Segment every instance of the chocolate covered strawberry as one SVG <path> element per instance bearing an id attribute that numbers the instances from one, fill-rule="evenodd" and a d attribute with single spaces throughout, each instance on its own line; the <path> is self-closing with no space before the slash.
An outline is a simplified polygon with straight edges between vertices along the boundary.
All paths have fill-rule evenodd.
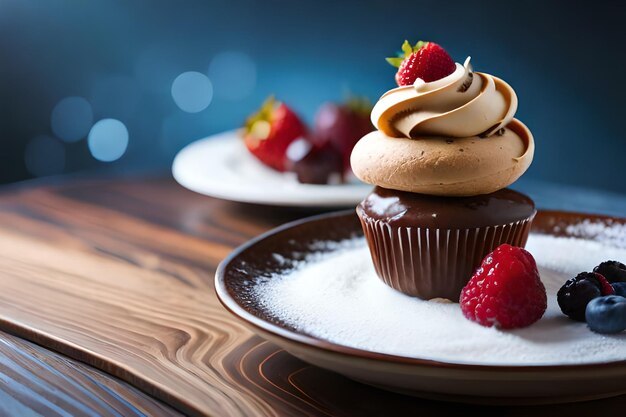
<path id="1" fill-rule="evenodd" d="M 314 144 L 300 140 L 293 143 L 288 150 L 288 157 L 287 169 L 296 174 L 297 179 L 300 183 L 315 184 L 328 184 L 342 181 L 344 168 L 342 157 L 340 153 L 328 142 L 324 144 Z"/>
<path id="2" fill-rule="evenodd" d="M 411 46 L 409 42 L 405 40 L 402 46 L 402 52 L 399 57 L 387 58 L 387 61 L 392 65 L 398 68 L 395 78 L 398 85 L 401 86 L 412 85 L 419 78 L 426 82 L 436 81 L 449 75 L 455 71 L 456 67 L 455 63 L 446 51 L 439 45 L 433 42 L 429 42 L 419 41 L 415 46 Z"/>
<path id="3" fill-rule="evenodd" d="M 306 128 L 295 113 L 283 103 L 275 101 L 274 97 L 270 97 L 264 103 L 258 112 L 250 116 L 246 121 L 244 131 L 244 142 L 250 152 L 266 165 L 281 172 L 285 171 L 287 147 L 295 140 L 306 135 Z"/>
<path id="4" fill-rule="evenodd" d="M 353 98 L 348 100 L 345 104 L 338 104 L 330 102 L 324 103 L 319 109 L 315 116 L 314 131 L 314 141 L 319 148 L 323 148 L 329 143 L 341 156 L 343 163 L 344 170 L 348 171 L 350 167 L 349 163 L 351 151 L 358 140 L 374 129 L 370 119 L 371 105 L 367 99 L 361 98 Z"/>

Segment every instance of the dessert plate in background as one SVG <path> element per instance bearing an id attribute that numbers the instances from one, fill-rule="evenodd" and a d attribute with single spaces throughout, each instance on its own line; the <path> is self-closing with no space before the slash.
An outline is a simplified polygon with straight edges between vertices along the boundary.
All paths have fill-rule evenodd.
<path id="1" fill-rule="evenodd" d="M 313 217 L 286 224 L 255 239 L 240 247 L 221 263 L 216 274 L 216 290 L 219 299 L 228 310 L 243 321 L 255 332 L 306 362 L 337 372 L 358 381 L 385 389 L 416 396 L 451 401 L 498 404 L 534 404 L 579 401 L 618 395 L 626 393 L 626 360 L 594 361 L 568 363 L 555 361 L 538 364 L 487 364 L 481 359 L 472 360 L 471 350 L 463 362 L 422 357 L 401 356 L 360 349 L 336 343 L 304 332 L 278 318 L 260 298 L 253 282 L 259 276 L 263 281 L 278 279 L 291 271 L 294 264 L 322 250 L 333 251 L 333 245 L 320 246 L 320 242 L 337 242 L 362 236 L 362 230 L 354 211 L 350 210 Z M 532 233 L 563 237 L 576 237 L 586 244 L 594 240 L 624 248 L 626 229 L 626 219 L 551 211 L 540 211 L 533 223 Z M 562 317 L 562 326 L 585 326 Z M 623 339 L 624 335 L 606 337 Z M 566 275 L 555 279 L 565 281 Z M 418 317 L 414 325 L 420 326 Z M 550 275 L 557 274 L 556 268 Z"/>
<path id="2" fill-rule="evenodd" d="M 249 203 L 280 206 L 321 207 L 343 207 L 354 206 L 363 199 L 371 189 L 371 186 L 361 183 L 352 183 L 336 185 L 316 185 L 299 183 L 293 174 L 276 172 L 264 166 L 251 155 L 245 147 L 236 130 L 233 130 L 205 138 L 192 143 L 180 151 L 175 158 L 172 169 L 174 178 L 183 186 L 198 193 L 227 200 Z"/>

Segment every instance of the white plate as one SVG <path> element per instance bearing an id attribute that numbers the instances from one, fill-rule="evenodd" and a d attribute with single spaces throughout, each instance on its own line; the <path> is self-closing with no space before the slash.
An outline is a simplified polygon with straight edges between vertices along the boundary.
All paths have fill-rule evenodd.
<path id="1" fill-rule="evenodd" d="M 254 158 L 245 147 L 236 129 L 199 140 L 185 147 L 175 157 L 172 169 L 174 178 L 183 186 L 198 193 L 227 200 L 250 203 L 281 206 L 330 207 L 354 206 L 364 198 L 372 187 L 362 183 L 353 183 L 337 185 L 316 185 L 299 183 L 293 174 L 277 172 L 266 167 Z"/>

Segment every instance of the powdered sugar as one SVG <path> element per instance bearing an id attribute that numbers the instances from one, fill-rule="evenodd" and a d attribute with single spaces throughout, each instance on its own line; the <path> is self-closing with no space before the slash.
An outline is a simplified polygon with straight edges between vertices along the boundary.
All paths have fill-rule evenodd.
<path id="1" fill-rule="evenodd" d="M 595 221 L 587 219 L 579 223 L 569 225 L 565 228 L 568 234 L 569 235 L 577 237 L 588 238 L 622 248 L 626 248 L 626 224 L 614 223 L 610 220 L 602 221 Z"/>
<path id="2" fill-rule="evenodd" d="M 528 328 L 509 331 L 483 327 L 464 319 L 457 303 L 424 301 L 406 296 L 384 285 L 375 274 L 368 250 L 362 238 L 330 243 L 332 248 L 319 245 L 320 251 L 296 264 L 293 271 L 285 275 L 257 281 L 255 292 L 261 303 L 271 315 L 305 333 L 340 344 L 376 352 L 459 363 L 510 365 L 593 363 L 626 359 L 626 333 L 610 336 L 592 333 L 584 323 L 573 322 L 562 315 L 556 302 L 556 292 L 566 279 L 584 270 L 590 270 L 600 262 L 609 259 L 626 260 L 626 250 L 582 239 L 558 238 L 546 235 L 531 235 L 527 248 L 535 257 L 548 292 L 548 310 L 541 320 Z"/>

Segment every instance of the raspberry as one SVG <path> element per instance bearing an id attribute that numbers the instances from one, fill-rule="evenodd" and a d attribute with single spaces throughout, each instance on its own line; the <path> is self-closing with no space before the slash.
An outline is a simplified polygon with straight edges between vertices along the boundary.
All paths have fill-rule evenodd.
<path id="1" fill-rule="evenodd" d="M 547 307 L 547 297 L 545 288 L 540 279 L 535 260 L 529 252 L 521 248 L 503 244 L 498 247 L 484 259 L 480 267 L 461 292 L 460 303 L 461 309 L 465 317 L 484 326 L 505 329 L 519 328 L 528 326 L 540 319 L 543 315 Z"/>
<path id="2" fill-rule="evenodd" d="M 557 300 L 562 312 L 573 320 L 581 321 L 585 321 L 585 310 L 589 302 L 597 297 L 614 294 L 615 290 L 602 274 L 594 272 L 582 272 L 575 277 L 568 280 L 559 290 L 557 294 Z"/>

